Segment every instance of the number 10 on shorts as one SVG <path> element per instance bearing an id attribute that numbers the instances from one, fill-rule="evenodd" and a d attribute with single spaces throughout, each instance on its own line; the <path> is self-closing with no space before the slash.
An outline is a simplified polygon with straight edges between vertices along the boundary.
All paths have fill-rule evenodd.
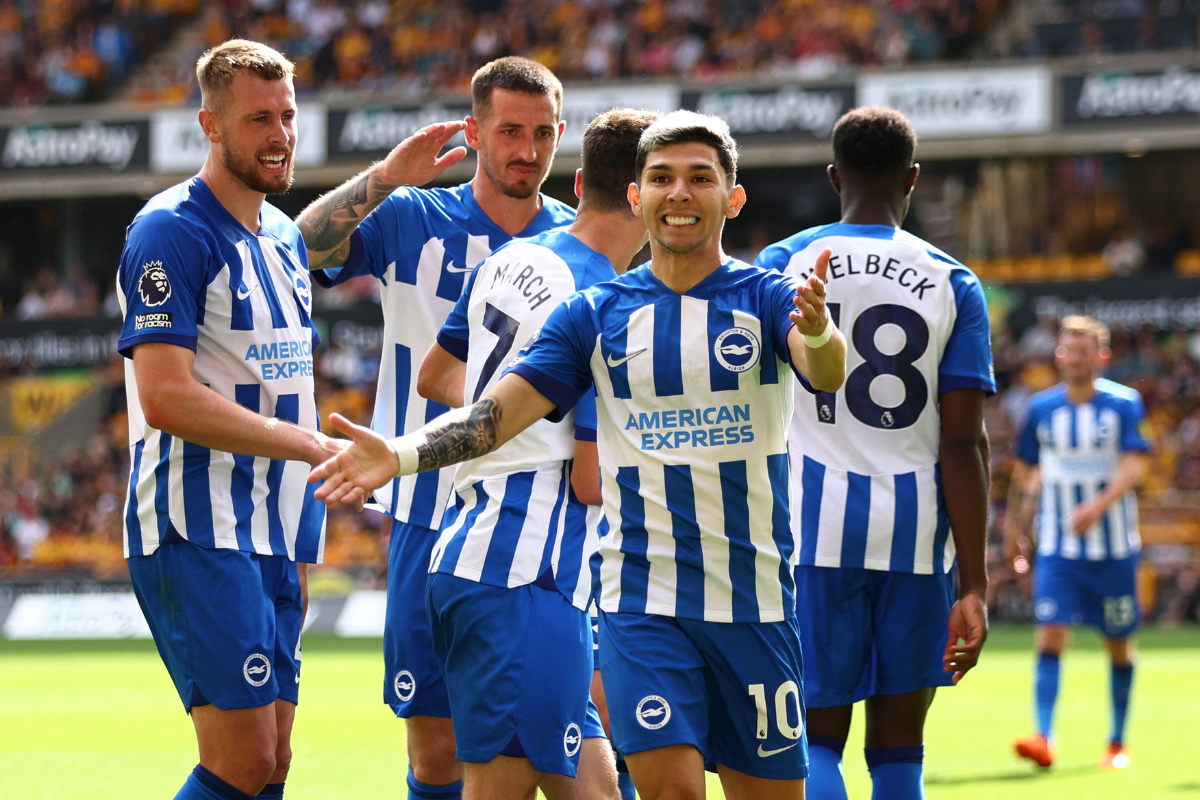
<path id="1" fill-rule="evenodd" d="M 796 682 L 789 680 L 779 685 L 774 694 L 775 723 L 780 734 L 788 739 L 799 739 L 803 732 L 803 718 L 800 709 L 800 692 Z M 756 733 L 758 739 L 767 739 L 769 724 L 766 687 L 763 683 L 748 685 L 748 695 L 753 698 L 757 710 Z M 797 722 L 794 727 L 790 722 L 790 717 L 794 712 Z M 791 703 L 788 698 L 795 698 Z"/>

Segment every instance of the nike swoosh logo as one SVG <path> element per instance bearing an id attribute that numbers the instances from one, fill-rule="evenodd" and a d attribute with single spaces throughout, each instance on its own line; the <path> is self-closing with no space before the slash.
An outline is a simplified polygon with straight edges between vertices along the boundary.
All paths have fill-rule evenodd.
<path id="1" fill-rule="evenodd" d="M 794 743 L 794 744 L 774 750 L 766 751 L 763 749 L 763 745 L 759 744 L 757 753 L 759 757 L 769 757 L 793 748 L 798 746 L 799 742 Z"/>
<path id="2" fill-rule="evenodd" d="M 260 287 L 257 283 L 256 285 L 248 289 L 244 290 L 244 288 L 240 286 L 237 290 L 237 298 L 240 300 L 244 300 Z"/>
<path id="3" fill-rule="evenodd" d="M 610 368 L 616 368 L 633 358 L 647 351 L 645 347 L 643 349 L 632 352 L 619 359 L 614 359 L 612 355 L 610 354 L 607 359 L 607 363 Z"/>
<path id="4" fill-rule="evenodd" d="M 468 273 L 472 271 L 472 268 L 462 267 L 456 266 L 452 260 L 445 265 L 446 271 L 452 273 Z"/>

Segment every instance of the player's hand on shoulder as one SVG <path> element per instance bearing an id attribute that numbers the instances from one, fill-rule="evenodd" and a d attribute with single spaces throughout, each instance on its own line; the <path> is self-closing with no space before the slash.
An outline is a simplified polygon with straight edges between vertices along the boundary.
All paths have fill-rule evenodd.
<path id="1" fill-rule="evenodd" d="M 328 506 L 343 505 L 356 505 L 359 509 L 372 491 L 382 486 L 395 477 L 399 470 L 398 457 L 384 438 L 369 428 L 357 425 L 335 412 L 331 418 L 331 428 L 348 436 L 349 440 L 332 440 L 339 442 L 339 451 L 316 466 L 309 474 L 309 482 L 322 481 L 315 493 L 316 499 L 324 501 Z"/>
<path id="2" fill-rule="evenodd" d="M 819 254 L 813 271 L 806 280 L 798 284 L 796 294 L 792 301 L 796 309 L 789 315 L 797 330 L 803 335 L 815 337 L 823 335 L 828 319 L 828 311 L 826 307 L 826 281 L 829 261 L 832 255 L 831 250 L 825 249 Z"/>
<path id="3" fill-rule="evenodd" d="M 977 665 L 988 634 L 988 612 L 985 598 L 977 592 L 967 592 L 952 607 L 949 617 L 947 642 L 943 656 L 944 672 L 953 673 L 952 683 L 957 684 L 968 671 Z"/>
<path id="4" fill-rule="evenodd" d="M 438 157 L 442 149 L 454 136 L 465 129 L 467 122 L 461 120 L 428 125 L 401 142 L 389 153 L 387 157 L 373 168 L 377 178 L 387 186 L 420 186 L 428 183 L 465 157 L 467 152 L 465 147 L 457 147 Z"/>

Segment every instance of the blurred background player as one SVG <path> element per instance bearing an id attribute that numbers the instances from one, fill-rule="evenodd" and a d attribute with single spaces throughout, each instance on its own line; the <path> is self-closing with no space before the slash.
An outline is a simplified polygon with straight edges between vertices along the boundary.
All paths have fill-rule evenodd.
<path id="1" fill-rule="evenodd" d="M 1061 654 L 1069 641 L 1069 626 L 1082 623 L 1099 629 L 1111 657 L 1112 718 L 1108 748 L 1101 760 L 1102 767 L 1121 769 L 1129 765 L 1124 734 L 1134 667 L 1134 632 L 1139 622 L 1136 577 L 1140 541 L 1134 487 L 1144 472 L 1143 452 L 1150 448 L 1139 430 L 1146 414 L 1139 391 L 1098 377 L 1110 357 L 1108 328 L 1090 317 L 1068 316 L 1062 321 L 1055 357 L 1063 382 L 1032 397 L 1015 446 L 1016 464 L 1013 471 L 1005 540 L 1008 559 L 1030 558 L 1024 533 L 1037 501 L 1036 544 L 1033 591 L 1037 653 L 1035 691 L 1037 734 L 1013 740 L 1017 754 L 1047 768 L 1053 761 L 1053 714 L 1058 692 Z"/>
<path id="2" fill-rule="evenodd" d="M 299 462 L 318 463 L 344 446 L 318 433 L 311 353 L 318 340 L 310 318 L 311 291 L 301 234 L 290 219 L 263 199 L 291 187 L 296 133 L 292 64 L 276 51 L 251 41 L 231 40 L 203 54 L 196 68 L 204 99 L 199 121 L 212 146 L 199 175 L 151 199 L 130 226 L 117 280 L 124 320 L 118 349 L 125 355 L 132 465 L 125 519 L 126 554 L 134 588 L 162 657 L 196 729 L 201 761 L 176 797 L 185 800 L 237 800 L 281 797 L 291 757 L 289 740 L 298 696 L 301 629 L 305 600 L 297 561 L 319 563 L 324 546 L 325 516 Z"/>
<path id="3" fill-rule="evenodd" d="M 803 231 L 763 250 L 756 262 L 804 280 L 821 249 L 833 249 L 829 265 L 830 314 L 850 338 L 846 384 L 835 394 L 798 388 L 789 437 L 793 491 L 797 502 L 791 521 L 798 542 L 797 613 L 803 645 L 811 770 L 809 792 L 814 798 L 846 798 L 840 763 L 855 702 L 866 699 L 866 756 L 877 800 L 923 798 L 923 728 L 936 687 L 955 682 L 974 666 L 987 633 L 985 549 L 990 466 L 983 417 L 985 396 L 995 392 L 986 304 L 981 285 L 969 269 L 926 242 L 900 230 L 919 171 L 913 160 L 916 137 L 906 117 L 891 109 L 866 106 L 842 116 L 833 130 L 834 162 L 827 171 L 842 204 L 841 222 Z M 955 600 L 956 553 L 960 598 Z"/>
<path id="4" fill-rule="evenodd" d="M 638 149 L 637 183 L 629 188 L 630 206 L 644 219 L 651 236 L 651 263 L 573 296 L 557 308 L 519 360 L 481 400 L 413 433 L 390 441 L 336 416 L 333 424 L 356 440 L 349 452 L 315 469 L 311 479 L 328 479 L 316 495 L 330 504 L 354 502 L 395 475 L 434 468 L 490 453 L 542 418 L 561 419 L 595 386 L 603 500 L 612 529 L 601 541 L 601 663 L 615 745 L 625 756 L 638 791 L 644 799 L 705 797 L 705 763 L 716 765 L 727 797 L 735 800 L 803 799 L 807 771 L 800 647 L 790 562 L 793 544 L 788 518 L 786 432 L 793 396 L 789 365 L 822 390 L 835 391 L 844 379 L 845 343 L 826 311 L 824 285 L 828 251 L 818 257 L 815 272 L 803 283 L 727 258 L 719 245 L 724 222 L 740 213 L 747 197 L 736 181 L 737 148 L 726 124 L 716 118 L 683 111 L 663 116 L 643 133 Z"/>
<path id="5" fill-rule="evenodd" d="M 448 514 L 433 554 L 427 600 L 436 653 L 448 688 L 460 759 L 467 762 L 463 796 L 522 799 L 539 785 L 549 798 L 616 798 L 617 781 L 612 752 L 595 709 L 587 703 L 593 662 L 587 607 L 592 597 L 589 558 L 597 543 L 588 536 L 586 504 L 570 489 L 578 477 L 586 500 L 600 493 L 596 452 L 576 453 L 576 438 L 596 440 L 594 397 L 559 422 L 539 421 L 500 451 L 461 464 L 456 470 L 457 514 Z M 506 244 L 479 265 L 421 367 L 418 388 L 424 396 L 456 408 L 475 401 L 498 381 L 503 367 L 535 336 L 552 310 L 570 294 L 623 273 L 647 239 L 645 223 L 632 213 L 626 197 L 642 132 L 658 114 L 619 108 L 596 117 L 583 134 L 582 168 L 576 175 L 579 211 L 572 225 Z"/>
<path id="6" fill-rule="evenodd" d="M 477 71 L 472 82 L 472 115 L 465 121 L 428 126 L 397 146 L 386 159 L 309 205 L 298 219 L 317 280 L 323 287 L 341 283 L 359 274 L 379 278 L 384 316 L 384 342 L 372 426 L 387 438 L 418 428 L 446 411 L 448 406 L 421 398 L 416 389 L 419 361 L 435 342 L 438 331 L 462 293 L 468 273 L 493 250 L 516 236 L 529 236 L 572 221 L 575 210 L 538 192 L 548 173 L 563 130 L 561 84 L 547 68 L 528 59 L 512 57 L 493 61 Z M 435 659 L 425 605 L 427 569 L 453 483 L 453 469 L 397 479 L 375 491 L 375 499 L 393 519 L 388 565 L 388 602 L 384 641 L 385 659 L 384 699 L 407 724 L 410 796 L 452 799 L 461 791 L 462 766 L 455 759 L 454 735 L 445 685 Z M 474 179 L 453 188 L 417 189 L 466 156 L 461 146 L 438 157 L 442 146 L 463 129 L 469 146 L 479 153 Z"/>

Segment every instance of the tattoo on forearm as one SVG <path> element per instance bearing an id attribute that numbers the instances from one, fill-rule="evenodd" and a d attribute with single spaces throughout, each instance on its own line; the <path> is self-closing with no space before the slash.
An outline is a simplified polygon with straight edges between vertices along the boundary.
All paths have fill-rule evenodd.
<path id="1" fill-rule="evenodd" d="M 305 209 L 296 221 L 309 252 L 326 253 L 326 257 L 310 262 L 310 268 L 315 269 L 343 263 L 349 252 L 348 238 L 356 226 L 396 188 L 385 184 L 371 171 L 367 171 L 318 199 Z"/>
<path id="2" fill-rule="evenodd" d="M 501 417 L 501 409 L 493 399 L 484 399 L 469 408 L 465 417 L 450 421 L 426 434 L 427 443 L 418 447 L 419 471 L 436 469 L 485 455 L 495 449 L 497 438 L 497 427 Z"/>

